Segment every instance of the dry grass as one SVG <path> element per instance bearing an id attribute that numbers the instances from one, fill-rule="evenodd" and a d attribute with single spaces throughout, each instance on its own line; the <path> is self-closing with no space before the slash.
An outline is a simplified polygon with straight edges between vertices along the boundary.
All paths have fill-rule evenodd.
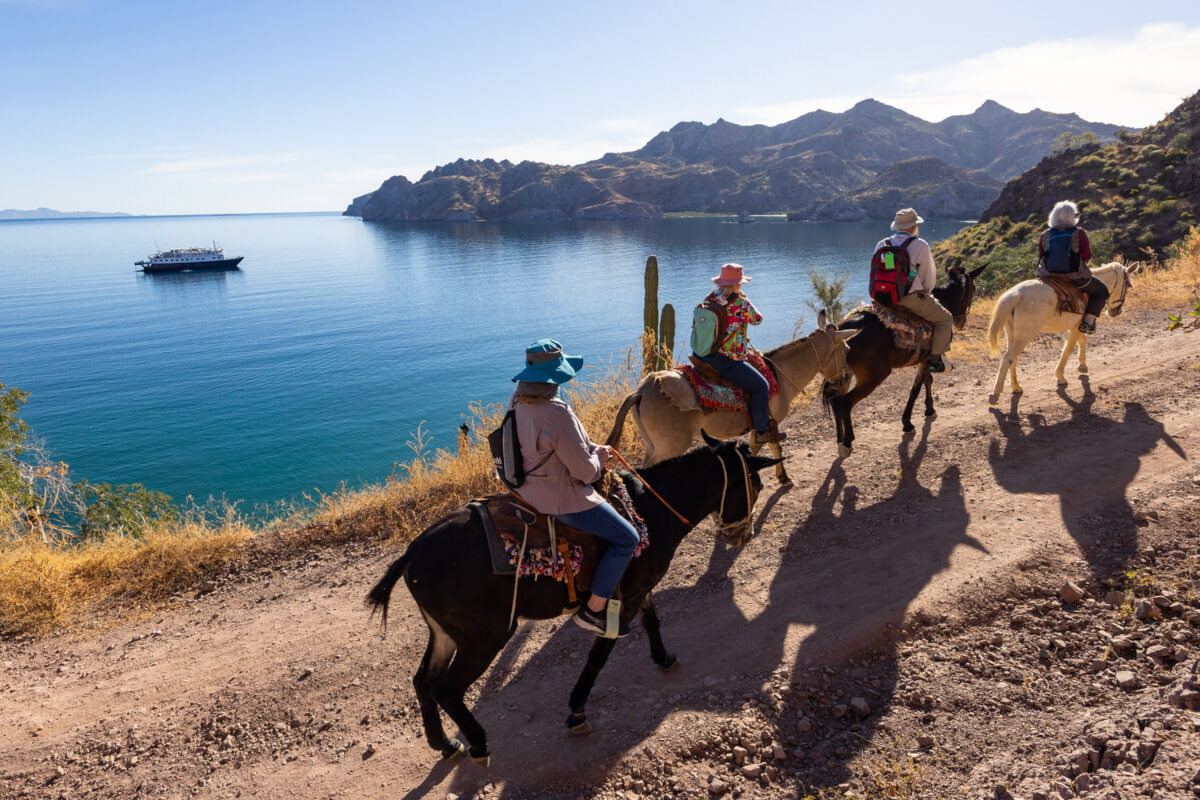
<path id="1" fill-rule="evenodd" d="M 1133 309 L 1148 309 L 1155 310 L 1176 308 L 1200 298 L 1200 228 L 1193 227 L 1188 234 L 1177 244 L 1174 256 L 1165 262 L 1154 260 L 1144 263 L 1142 272 L 1133 278 L 1134 284 L 1128 295 L 1127 306 Z"/>
<path id="2" fill-rule="evenodd" d="M 987 342 L 987 329 L 996 298 L 984 298 L 976 297 L 971 305 L 966 324 L 962 330 L 956 330 L 952 341 L 949 357 L 953 360 L 968 362 L 985 362 L 991 359 Z"/>
<path id="3" fill-rule="evenodd" d="M 496 428 L 503 416 L 502 405 L 472 406 L 471 428 L 477 433 L 459 452 L 440 450 L 429 452 L 420 427 L 410 443 L 413 459 L 398 467 L 386 483 L 356 491 L 344 490 L 315 498 L 315 510 L 286 528 L 253 526 L 230 511 L 218 517 L 196 513 L 177 525 L 150 532 L 140 538 L 114 537 L 72 545 L 70 532 L 58 532 L 47 541 L 36 535 L 0 543 L 0 635 L 42 634 L 70 623 L 103 601 L 155 601 L 225 573 L 235 561 L 248 557 L 292 554 L 314 546 L 328 546 L 347 541 L 388 539 L 402 543 L 471 498 L 500 491 L 483 434 Z M 585 373 L 565 394 L 594 439 L 604 438 L 621 402 L 640 376 L 628 353 L 624 363 Z M 16 517 L 16 505 L 0 495 L 0 516 Z M 635 436 L 624 455 L 631 461 L 641 458 L 641 447 Z"/>

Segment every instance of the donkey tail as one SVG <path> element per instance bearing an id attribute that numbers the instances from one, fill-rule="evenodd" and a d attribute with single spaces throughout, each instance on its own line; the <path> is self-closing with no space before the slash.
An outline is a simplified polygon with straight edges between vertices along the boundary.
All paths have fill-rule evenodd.
<path id="1" fill-rule="evenodd" d="M 407 551 L 390 565 L 385 574 L 369 592 L 365 601 L 366 605 L 370 607 L 372 618 L 377 611 L 381 613 L 381 621 L 383 629 L 386 633 L 390 595 L 395 585 L 402 577 L 408 565 L 409 555 Z"/>
<path id="2" fill-rule="evenodd" d="M 627 395 L 619 408 L 614 422 L 613 427 L 605 441 L 606 446 L 615 447 L 619 444 L 622 435 L 626 417 L 631 408 L 641 400 L 640 388 Z"/>
<path id="3" fill-rule="evenodd" d="M 994 306 L 988 330 L 988 343 L 990 352 L 994 354 L 999 351 L 1000 334 L 1006 324 L 1013 316 L 1020 296 L 1014 291 L 1010 290 L 1002 295 L 996 302 Z"/>

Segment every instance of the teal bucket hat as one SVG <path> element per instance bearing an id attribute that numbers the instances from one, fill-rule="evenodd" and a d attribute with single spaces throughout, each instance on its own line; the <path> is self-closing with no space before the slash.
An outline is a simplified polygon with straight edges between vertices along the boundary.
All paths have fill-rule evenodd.
<path id="1" fill-rule="evenodd" d="M 578 356 L 567 356 L 563 354 L 561 343 L 553 339 L 547 338 L 535 342 L 526 348 L 526 368 L 511 379 L 516 382 L 563 384 L 571 380 L 583 366 L 583 358 Z"/>

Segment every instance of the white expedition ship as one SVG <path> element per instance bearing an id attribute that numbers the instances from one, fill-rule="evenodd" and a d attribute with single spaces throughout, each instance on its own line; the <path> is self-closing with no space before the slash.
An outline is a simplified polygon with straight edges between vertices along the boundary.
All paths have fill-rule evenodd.
<path id="1" fill-rule="evenodd" d="M 201 248 L 197 247 L 162 251 L 149 256 L 144 260 L 135 262 L 135 266 L 141 267 L 143 272 L 150 273 L 175 272 L 202 270 L 231 270 L 238 269 L 238 264 L 243 260 L 242 256 L 226 258 L 221 248 L 214 242 L 212 248 Z"/>

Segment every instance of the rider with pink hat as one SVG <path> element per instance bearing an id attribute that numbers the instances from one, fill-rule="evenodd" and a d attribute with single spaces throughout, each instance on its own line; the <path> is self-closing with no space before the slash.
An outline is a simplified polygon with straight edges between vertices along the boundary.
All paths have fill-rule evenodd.
<path id="1" fill-rule="evenodd" d="M 714 302 L 723 306 L 725 321 L 725 337 L 714 351 L 707 355 L 695 355 L 711 366 L 726 380 L 744 389 L 748 396 L 755 445 L 783 439 L 772 425 L 769 408 L 769 386 L 767 380 L 746 358 L 754 350 L 748 339 L 747 326 L 761 324 L 763 317 L 741 290 L 742 285 L 752 280 L 743 274 L 743 267 L 735 263 L 727 263 L 721 266 L 720 274 L 711 279 L 718 287 L 705 298 L 705 303 Z"/>

